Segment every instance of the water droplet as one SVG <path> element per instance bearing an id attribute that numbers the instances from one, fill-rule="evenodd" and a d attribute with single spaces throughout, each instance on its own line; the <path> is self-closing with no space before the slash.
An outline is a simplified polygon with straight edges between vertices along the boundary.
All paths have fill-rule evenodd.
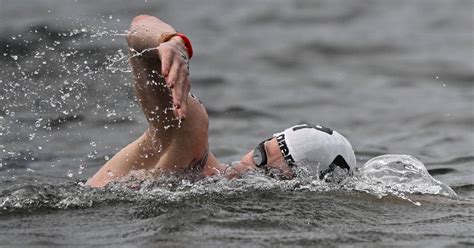
<path id="1" fill-rule="evenodd" d="M 72 179 L 73 175 L 72 171 L 68 170 L 67 175 L 70 179 L 71 177 Z"/>
<path id="2" fill-rule="evenodd" d="M 96 147 L 96 145 L 95 141 L 91 141 L 90 144 L 91 146 Z"/>
<path id="3" fill-rule="evenodd" d="M 104 156 L 104 158 L 107 162 L 110 158 L 109 156 Z"/>
<path id="4" fill-rule="evenodd" d="M 35 122 L 35 127 L 39 128 L 41 125 L 41 121 L 44 119 L 40 117 L 41 118 L 38 118 Z"/>
<path id="5" fill-rule="evenodd" d="M 39 148 L 37 149 L 42 150 L 42 147 L 40 146 L 37 147 Z"/>
<path id="6" fill-rule="evenodd" d="M 27 168 L 26 171 L 29 172 L 36 172 L 32 169 L 30 168 Z"/>
<path id="7" fill-rule="evenodd" d="M 16 61 L 18 58 L 18 56 L 16 55 L 11 55 L 11 59 L 12 58 Z"/>

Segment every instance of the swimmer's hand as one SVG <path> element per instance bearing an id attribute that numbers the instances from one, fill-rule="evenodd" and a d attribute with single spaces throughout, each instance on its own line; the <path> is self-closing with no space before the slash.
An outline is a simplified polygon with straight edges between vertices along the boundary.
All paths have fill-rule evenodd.
<path id="1" fill-rule="evenodd" d="M 161 72 L 165 79 L 166 85 L 171 90 L 174 114 L 177 118 L 185 120 L 187 111 L 187 99 L 190 88 L 189 71 L 188 67 L 189 59 L 189 55 L 180 36 L 175 36 L 168 41 L 160 44 L 158 47 L 159 56 L 161 61 Z"/>
<path id="2" fill-rule="evenodd" d="M 239 178 L 246 174 L 256 171 L 256 167 L 254 165 L 241 161 L 235 161 L 228 165 L 224 172 L 224 176 L 228 179 L 232 179 Z"/>

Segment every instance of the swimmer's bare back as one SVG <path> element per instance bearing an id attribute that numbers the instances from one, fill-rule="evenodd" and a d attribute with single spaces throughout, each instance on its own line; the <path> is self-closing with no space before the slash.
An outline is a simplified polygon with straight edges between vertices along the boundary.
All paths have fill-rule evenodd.
<path id="1" fill-rule="evenodd" d="M 182 37 L 169 35 L 177 32 L 172 27 L 155 17 L 144 15 L 136 17 L 131 23 L 127 37 L 129 48 L 129 62 L 132 68 L 134 79 L 134 90 L 144 114 L 148 121 L 149 127 L 139 138 L 124 148 L 105 164 L 86 184 L 95 187 L 104 186 L 110 182 L 119 180 L 134 170 L 150 170 L 155 172 L 159 175 L 166 173 L 185 175 L 190 173 L 199 174 L 196 176 L 211 176 L 223 170 L 223 166 L 219 164 L 208 148 L 208 115 L 203 105 L 193 97 L 188 97 L 190 88 L 189 74 L 187 61 L 182 55 L 189 56 Z M 162 39 L 167 36 L 173 36 L 170 39 Z"/>

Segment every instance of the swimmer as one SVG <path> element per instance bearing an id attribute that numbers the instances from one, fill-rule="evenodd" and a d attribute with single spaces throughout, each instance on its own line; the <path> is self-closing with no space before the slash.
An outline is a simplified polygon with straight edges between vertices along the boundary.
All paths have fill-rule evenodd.
<path id="1" fill-rule="evenodd" d="M 329 128 L 318 125 L 303 124 L 290 127 L 262 141 L 239 161 L 227 165 L 219 163 L 209 149 L 208 136 L 208 116 L 206 110 L 199 100 L 190 93 L 189 62 L 193 54 L 191 43 L 187 37 L 156 17 L 145 15 L 141 15 L 134 18 L 128 31 L 127 40 L 129 47 L 129 60 L 134 78 L 134 90 L 149 125 L 147 130 L 137 139 L 121 150 L 102 167 L 86 184 L 93 187 L 102 187 L 113 181 L 118 181 L 133 171 L 142 170 L 151 171 L 160 175 L 175 175 L 196 180 L 207 177 L 220 176 L 230 179 L 241 177 L 247 173 L 260 172 L 273 177 L 288 179 L 295 177 L 295 169 L 303 164 L 315 166 L 321 178 L 338 166 L 349 173 L 355 168 L 356 160 L 351 144 L 339 133 Z"/>

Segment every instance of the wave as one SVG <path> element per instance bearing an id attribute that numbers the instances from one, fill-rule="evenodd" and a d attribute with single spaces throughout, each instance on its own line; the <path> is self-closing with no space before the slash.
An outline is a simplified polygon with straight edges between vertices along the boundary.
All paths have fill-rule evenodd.
<path id="1" fill-rule="evenodd" d="M 431 177 L 423 164 L 413 157 L 405 155 L 383 155 L 370 160 L 362 167 L 357 169 L 353 176 L 334 181 L 328 181 L 328 178 L 320 180 L 311 172 L 302 167 L 296 179 L 283 181 L 255 174 L 249 174 L 242 178 L 233 180 L 227 180 L 219 178 L 210 178 L 193 183 L 189 181 L 172 178 L 161 178 L 150 180 L 138 180 L 132 177 L 128 178 L 122 183 L 111 183 L 107 187 L 98 189 L 83 186 L 83 182 L 55 184 L 40 183 L 34 184 L 29 183 L 14 185 L 0 192 L 0 214 L 6 214 L 14 212 L 32 212 L 42 209 L 56 209 L 87 208 L 103 204 L 110 204 L 130 202 L 138 204 L 145 204 L 150 201 L 157 201 L 164 204 L 178 204 L 189 199 L 197 200 L 216 195 L 227 197 L 252 194 L 260 192 L 264 194 L 273 194 L 277 192 L 291 196 L 291 192 L 314 192 L 353 195 L 360 198 L 360 193 L 366 193 L 380 199 L 386 197 L 395 197 L 412 203 L 419 206 L 424 199 L 417 196 L 423 195 L 456 199 L 456 193 L 447 185 Z M 465 189 L 472 190 L 472 185 L 455 187 Z"/>

